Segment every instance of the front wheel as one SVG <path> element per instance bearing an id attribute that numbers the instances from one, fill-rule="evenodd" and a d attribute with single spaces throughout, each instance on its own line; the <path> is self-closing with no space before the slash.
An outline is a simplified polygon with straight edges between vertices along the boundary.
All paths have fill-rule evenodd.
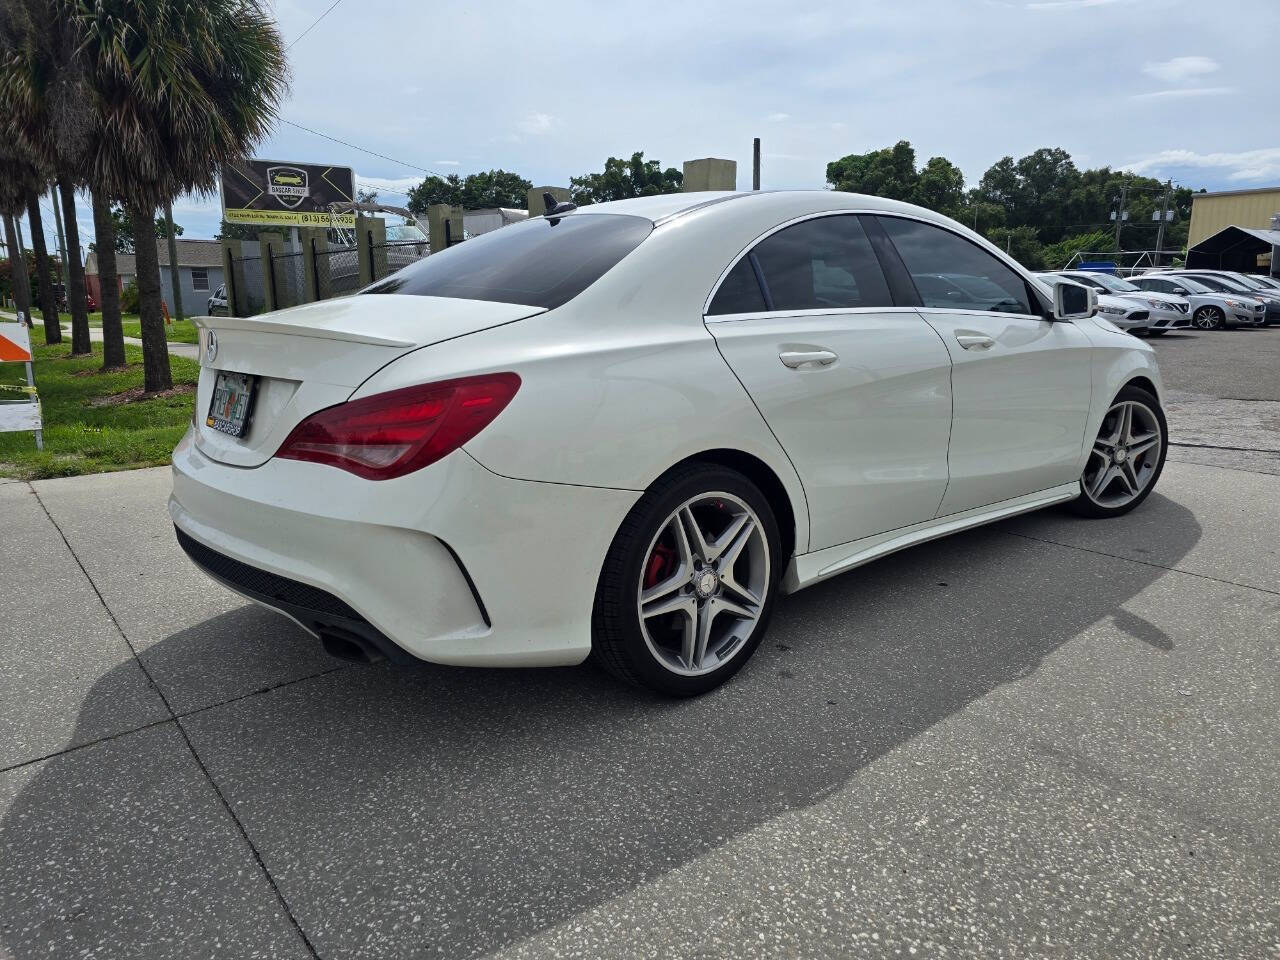
<path id="1" fill-rule="evenodd" d="M 1193 317 L 1193 323 L 1196 328 L 1202 330 L 1215 330 L 1222 329 L 1224 322 L 1224 314 L 1220 309 L 1210 306 L 1205 306 L 1196 311 Z"/>
<path id="2" fill-rule="evenodd" d="M 676 469 L 655 483 L 629 512 L 608 552 L 597 588 L 593 617 L 593 660 L 621 680 L 671 696 L 691 696 L 707 692 L 730 678 L 754 652 L 766 630 L 780 579 L 780 539 L 774 515 L 766 498 L 750 480 L 735 471 L 713 465 L 695 464 Z"/>
<path id="3" fill-rule="evenodd" d="M 1168 447 L 1166 419 L 1155 397 L 1145 390 L 1130 386 L 1122 389 L 1104 417 L 1080 480 L 1080 495 L 1071 505 L 1076 512 L 1086 517 L 1105 518 L 1119 516 L 1135 508 L 1149 495 L 1162 471 Z"/>

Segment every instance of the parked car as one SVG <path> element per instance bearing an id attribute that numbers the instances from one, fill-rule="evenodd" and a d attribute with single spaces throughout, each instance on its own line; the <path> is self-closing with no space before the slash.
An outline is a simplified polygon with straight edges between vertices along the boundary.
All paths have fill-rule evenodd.
<path id="1" fill-rule="evenodd" d="M 1190 304 L 1193 327 L 1204 331 L 1255 325 L 1257 316 L 1263 309 L 1260 304 L 1250 298 L 1226 294 L 1201 282 L 1196 277 L 1164 272 L 1151 272 L 1131 277 L 1130 282 L 1144 290 L 1173 294 L 1186 297 Z"/>
<path id="2" fill-rule="evenodd" d="M 207 307 L 207 311 L 210 316 L 229 313 L 225 285 L 220 285 L 208 299 Z"/>
<path id="3" fill-rule="evenodd" d="M 1063 280 L 1045 284 L 980 236 L 935 212 L 903 203 L 838 191 L 666 194 L 554 211 L 436 253 L 354 295 L 247 319 L 202 317 L 198 418 L 174 452 L 170 511 L 181 546 L 216 580 L 297 620 L 338 656 L 494 666 L 572 665 L 590 657 L 623 680 L 675 696 L 702 693 L 731 677 L 760 644 L 777 598 L 915 543 L 1063 501 L 1087 517 L 1119 517 L 1148 496 L 1163 467 L 1168 435 L 1154 350 L 1095 314 L 1092 290 Z M 966 300 L 935 291 L 935 276 L 971 292 Z"/>
<path id="4" fill-rule="evenodd" d="M 1146 335 L 1150 330 L 1150 308 L 1136 301 L 1110 295 L 1096 293 L 1097 288 L 1090 285 L 1081 283 L 1053 272 L 1043 272 L 1035 275 L 1049 285 L 1058 282 L 1070 282 L 1095 291 L 1098 313 L 1121 330 L 1134 335 Z"/>
<path id="5" fill-rule="evenodd" d="M 1150 318 L 1149 335 L 1162 336 L 1167 330 L 1189 327 L 1191 322 L 1189 303 L 1186 298 L 1166 293 L 1148 292 L 1128 281 L 1110 274 L 1093 271 L 1064 270 L 1055 272 L 1059 276 L 1091 286 L 1100 294 L 1132 300 L 1142 304 L 1149 310 Z"/>
<path id="6" fill-rule="evenodd" d="M 1266 308 L 1265 315 L 1267 324 L 1280 324 L 1280 292 L 1263 283 L 1258 278 L 1242 273 L 1229 271 L 1189 270 L 1185 274 L 1193 276 L 1209 276 L 1235 283 L 1250 296 L 1262 302 Z"/>
<path id="7" fill-rule="evenodd" d="M 360 281 L 355 230 L 334 228 L 329 230 L 329 250 L 328 285 L 331 296 L 353 293 L 361 286 Z M 386 224 L 386 246 L 377 251 L 381 258 L 385 258 L 385 268 L 380 265 L 376 274 L 379 279 L 427 256 L 430 252 L 429 238 L 417 225 L 408 223 L 394 224 Z M 350 256 L 342 256 L 339 251 L 350 251 Z"/>
<path id="8" fill-rule="evenodd" d="M 1221 293 L 1245 304 L 1248 309 L 1253 327 L 1265 325 L 1267 321 L 1267 306 L 1264 300 L 1253 291 L 1240 282 L 1215 272 L 1205 271 L 1175 270 L 1169 272 L 1177 276 L 1189 277 L 1217 292 Z"/>
<path id="9" fill-rule="evenodd" d="M 1270 276 L 1254 274 L 1249 274 L 1248 277 L 1253 280 L 1272 290 L 1280 292 L 1280 279 Z"/>

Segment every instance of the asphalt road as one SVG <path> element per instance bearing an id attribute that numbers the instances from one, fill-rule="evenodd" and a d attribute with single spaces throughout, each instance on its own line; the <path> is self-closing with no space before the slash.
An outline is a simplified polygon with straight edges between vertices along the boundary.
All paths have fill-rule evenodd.
<path id="1" fill-rule="evenodd" d="M 1130 517 L 1089 523 L 1055 509 L 915 548 L 784 600 L 760 652 L 732 684 L 695 702 L 654 701 L 587 669 L 506 672 L 348 665 L 330 659 L 289 621 L 238 600 L 194 571 L 175 546 L 164 506 L 166 470 L 0 485 L 4 582 L 0 605 L 0 957 L 966 957 L 1265 957 L 1280 954 L 1280 669 L 1280 477 L 1224 459 L 1242 454 L 1226 444 L 1176 447 L 1156 493 Z M 1242 363 L 1276 379 L 1232 341 L 1280 341 L 1280 330 L 1158 340 L 1161 357 L 1192 355 L 1186 379 L 1165 362 L 1190 410 L 1228 391 L 1192 375 Z M 1222 428 L 1267 435 L 1235 407 L 1222 407 Z M 1173 415 L 1170 432 L 1185 437 L 1193 420 Z"/>

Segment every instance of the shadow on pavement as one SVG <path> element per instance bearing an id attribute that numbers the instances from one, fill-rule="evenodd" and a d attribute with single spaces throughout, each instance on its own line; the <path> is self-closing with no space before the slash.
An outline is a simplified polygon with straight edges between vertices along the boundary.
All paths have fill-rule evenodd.
<path id="1" fill-rule="evenodd" d="M 694 701 L 659 701 L 616 684 L 590 669 L 491 671 L 377 666 L 346 669 L 194 715 L 182 721 L 202 759 L 233 807 L 302 927 L 324 957 L 475 956 L 525 938 L 672 869 L 789 809 L 811 805 L 844 785 L 860 768 L 988 693 L 1033 672 L 1045 657 L 1096 622 L 1109 618 L 1155 657 L 1172 648 L 1167 635 L 1120 608 L 1166 572 L 987 529 L 920 546 L 785 599 L 755 660 L 728 687 Z M 31 925 L 50 911 L 47 865 L 112 854 L 115 864 L 109 886 L 63 893 L 94 904 L 101 918 L 156 909 L 155 888 L 170 882 L 174 851 L 154 838 L 146 804 L 121 805 L 75 765 L 56 760 L 44 765 L 14 799 L 0 827 L 1 947 L 21 956 L 35 947 Z M 1188 509 L 1164 500 L 1167 523 L 1143 536 L 1160 536 L 1162 559 L 1184 555 L 1199 540 L 1200 527 Z M 184 657 L 188 633 L 179 632 L 151 649 L 150 661 Z M 207 639 L 221 620 L 230 629 L 252 614 L 239 610 L 194 628 Z M 75 947 L 52 921 L 35 940 Z M 204 895 L 199 876 L 178 878 L 193 899 Z M 112 708 L 90 695 L 83 715 Z M 245 850 L 243 870 L 256 870 Z"/>

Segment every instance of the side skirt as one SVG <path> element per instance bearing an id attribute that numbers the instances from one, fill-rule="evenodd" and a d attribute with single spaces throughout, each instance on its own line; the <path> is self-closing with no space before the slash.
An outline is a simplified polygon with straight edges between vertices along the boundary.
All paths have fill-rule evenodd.
<path id="1" fill-rule="evenodd" d="M 954 514 L 793 557 L 783 577 L 782 585 L 784 593 L 790 593 L 857 567 L 886 555 L 911 546 L 1005 518 L 1074 499 L 1080 493 L 1078 480 L 1032 494 Z"/>

